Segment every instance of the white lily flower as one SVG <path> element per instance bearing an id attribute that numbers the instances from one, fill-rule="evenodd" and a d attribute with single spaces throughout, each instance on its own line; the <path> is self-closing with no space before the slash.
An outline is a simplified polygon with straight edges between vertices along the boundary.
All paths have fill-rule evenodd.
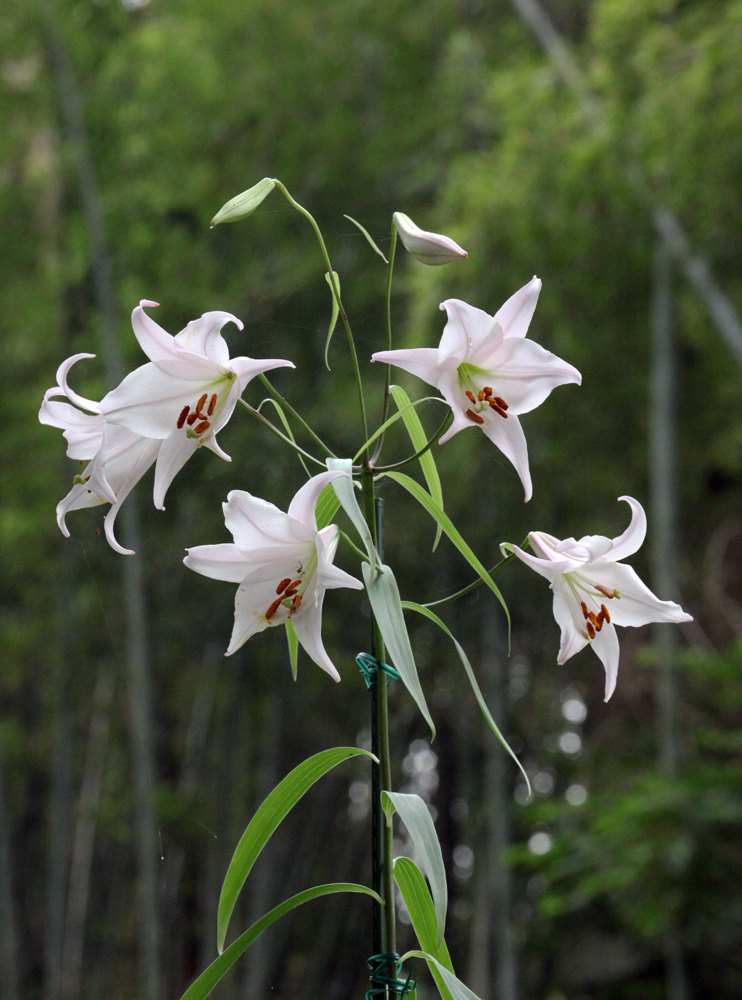
<path id="1" fill-rule="evenodd" d="M 439 389 L 453 412 L 453 423 L 438 443 L 443 444 L 462 429 L 478 426 L 513 464 L 524 486 L 526 502 L 531 498 L 532 489 L 526 440 L 518 418 L 541 404 L 556 386 L 572 382 L 580 385 L 581 375 L 575 368 L 526 337 L 541 288 L 541 281 L 536 277 L 509 298 L 493 317 L 458 299 L 445 300 L 439 307 L 447 312 L 448 319 L 438 348 L 423 348 L 376 352 L 371 359 L 401 367 Z"/>
<path id="2" fill-rule="evenodd" d="M 393 222 L 403 244 L 409 253 L 419 261 L 427 265 L 436 266 L 467 258 L 469 254 L 448 236 L 422 230 L 406 215 L 396 211 L 393 216 Z"/>
<path id="3" fill-rule="evenodd" d="M 223 507 L 226 526 L 233 535 L 234 543 L 198 546 L 188 550 L 184 563 L 196 572 L 211 578 L 240 584 L 235 601 L 235 623 L 226 655 L 231 655 L 256 633 L 291 621 L 299 641 L 313 661 L 337 681 L 341 679 L 323 647 L 321 635 L 322 605 L 326 589 L 345 587 L 363 590 L 363 583 L 333 565 L 340 530 L 334 524 L 317 531 L 315 509 L 319 495 L 326 484 L 347 473 L 331 471 L 314 476 L 295 495 L 286 514 L 270 503 L 241 490 L 231 491 Z"/>
<path id="4" fill-rule="evenodd" d="M 160 443 L 155 471 L 154 504 L 163 510 L 166 492 L 174 477 L 198 447 L 205 445 L 226 461 L 232 460 L 217 444 L 216 435 L 228 421 L 247 384 L 256 375 L 280 367 L 295 367 L 290 361 L 277 359 L 230 358 L 228 347 L 220 332 L 225 323 L 233 321 L 241 331 L 243 323 L 231 314 L 219 311 L 205 313 L 173 338 L 144 312 L 144 306 L 157 306 L 154 302 L 143 300 L 132 312 L 132 326 L 140 345 L 151 361 L 128 375 L 119 386 L 102 399 L 100 409 L 108 424 L 118 425 L 140 436 Z"/>
<path id="5" fill-rule="evenodd" d="M 646 534 L 646 515 L 640 503 L 631 497 L 623 496 L 618 499 L 627 502 L 632 510 L 631 524 L 616 540 L 597 535 L 561 540 L 542 532 L 530 532 L 529 540 L 535 556 L 513 545 L 512 550 L 525 563 L 549 581 L 553 592 L 553 614 L 562 632 L 558 663 L 562 664 L 589 643 L 603 664 L 606 672 L 605 702 L 609 700 L 615 688 L 619 661 L 619 647 L 615 626 L 639 626 L 654 622 L 685 622 L 693 619 L 677 603 L 659 600 L 644 584 L 633 569 L 620 561 L 640 549 Z"/>
<path id="6" fill-rule="evenodd" d="M 98 403 L 80 395 L 69 387 L 67 377 L 72 366 L 81 359 L 96 357 L 90 354 L 77 354 L 64 361 L 57 373 L 58 385 L 46 391 L 39 415 L 39 422 L 61 428 L 68 443 L 67 456 L 88 463 L 74 479 L 72 489 L 58 505 L 56 511 L 58 524 L 65 537 L 70 537 L 65 517 L 68 511 L 112 503 L 104 521 L 105 535 L 112 548 L 122 554 L 133 554 L 132 550 L 122 547 L 115 538 L 113 526 L 122 502 L 158 456 L 163 441 L 143 437 L 123 427 L 107 425 Z M 65 396 L 70 402 L 57 401 L 56 396 Z"/>

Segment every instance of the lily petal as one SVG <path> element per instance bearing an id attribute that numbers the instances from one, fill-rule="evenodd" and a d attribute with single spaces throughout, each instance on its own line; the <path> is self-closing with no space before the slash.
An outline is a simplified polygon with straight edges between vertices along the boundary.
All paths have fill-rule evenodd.
<path id="1" fill-rule="evenodd" d="M 244 328 L 241 320 L 229 313 L 221 311 L 206 312 L 197 320 L 189 322 L 185 329 L 175 336 L 175 343 L 180 346 L 204 355 L 217 364 L 224 366 L 229 365 L 229 349 L 226 342 L 220 332 L 224 325 L 230 322 L 234 323 L 240 331 Z"/>
<path id="2" fill-rule="evenodd" d="M 330 675 L 335 681 L 339 682 L 341 678 L 326 652 L 321 635 L 321 619 L 324 596 L 324 590 L 318 589 L 317 594 L 305 612 L 302 607 L 299 613 L 291 619 L 299 642 L 313 661 Z"/>
<path id="3" fill-rule="evenodd" d="M 534 276 L 530 281 L 510 297 L 496 313 L 494 319 L 499 322 L 507 338 L 522 338 L 526 337 L 538 300 L 542 284 L 541 280 Z"/>
<path id="4" fill-rule="evenodd" d="M 440 304 L 440 309 L 446 311 L 448 320 L 443 332 L 438 351 L 438 365 L 460 366 L 467 359 L 469 352 L 475 349 L 489 337 L 497 333 L 498 327 L 494 318 L 482 310 L 458 299 L 449 299 Z"/>
<path id="5" fill-rule="evenodd" d="M 532 495 L 532 483 L 528 461 L 528 455 L 526 439 L 519 421 L 515 413 L 506 420 L 498 416 L 487 413 L 484 417 L 484 423 L 482 429 L 486 435 L 502 452 L 512 463 L 521 480 L 525 493 L 524 501 L 528 502 Z"/>
<path id="6" fill-rule="evenodd" d="M 344 476 L 347 478 L 347 474 L 339 470 L 335 470 L 318 474 L 305 483 L 294 496 L 288 509 L 288 516 L 303 523 L 313 531 L 317 531 L 315 515 L 315 510 L 318 498 L 323 489 L 332 481 Z"/>
<path id="7" fill-rule="evenodd" d="M 606 677 L 604 702 L 607 702 L 615 691 L 619 660 L 619 644 L 615 628 L 611 625 L 604 625 L 600 633 L 596 634 L 595 638 L 592 642 L 592 647 L 604 666 Z"/>
<path id="8" fill-rule="evenodd" d="M 647 522 L 646 514 L 641 504 L 636 500 L 628 496 L 622 496 L 617 499 L 629 503 L 632 513 L 631 522 L 625 531 L 612 542 L 611 558 L 617 562 L 619 562 L 638 551 L 646 538 Z"/>
<path id="9" fill-rule="evenodd" d="M 438 377 L 438 350 L 433 348 L 417 348 L 413 349 L 375 352 L 371 358 L 371 362 L 380 362 L 394 365 L 412 374 L 431 385 L 437 385 Z"/>
<path id="10" fill-rule="evenodd" d="M 187 549 L 187 555 L 183 561 L 188 568 L 204 576 L 221 581 L 241 584 L 251 564 L 239 548 L 233 543 L 218 544 L 197 546 Z"/>
<path id="11" fill-rule="evenodd" d="M 529 412 L 541 404 L 557 386 L 570 383 L 581 384 L 581 374 L 577 369 L 530 339 L 505 339 L 493 362 L 496 368 L 493 378 L 494 391 L 505 399 L 509 405 L 508 414 L 521 414 Z M 487 368 L 486 360 L 477 361 Z"/>
<path id="12" fill-rule="evenodd" d="M 189 438 L 183 429 L 172 434 L 162 442 L 156 462 L 153 496 L 154 505 L 157 509 L 165 510 L 164 501 L 167 491 L 173 480 L 199 446 L 199 440 L 195 438 Z"/>
<path id="13" fill-rule="evenodd" d="M 93 413 L 100 413 L 99 404 L 80 395 L 70 388 L 67 382 L 67 377 L 72 366 L 82 359 L 93 359 L 97 355 L 84 353 L 78 353 L 65 360 L 59 367 L 56 374 L 60 393 L 53 389 L 49 390 L 45 396 L 64 394 L 73 404 Z"/>
<path id="14" fill-rule="evenodd" d="M 623 626 L 637 627 L 654 622 L 665 622 L 678 623 L 693 620 L 676 602 L 659 600 L 643 582 L 632 568 L 626 564 L 611 563 L 596 563 L 590 567 L 589 576 L 591 581 L 610 590 L 614 589 L 620 592 L 620 596 L 606 602 L 613 623 Z"/>

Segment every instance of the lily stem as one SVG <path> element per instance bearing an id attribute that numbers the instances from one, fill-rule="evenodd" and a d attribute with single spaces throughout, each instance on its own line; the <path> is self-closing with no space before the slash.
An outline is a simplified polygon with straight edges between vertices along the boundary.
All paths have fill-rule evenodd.
<path id="1" fill-rule="evenodd" d="M 456 600 L 466 595 L 484 583 L 482 578 L 478 577 L 475 581 L 458 591 L 442 599 L 422 605 L 425 608 L 431 609 L 443 606 Z M 490 578 L 497 573 L 507 564 L 515 558 L 514 552 L 503 558 L 488 571 Z M 519 547 L 526 549 L 530 544 L 527 536 Z"/>
<path id="2" fill-rule="evenodd" d="M 441 434 L 443 434 L 453 419 L 453 415 L 450 410 L 446 415 L 436 431 L 421 449 L 407 458 L 396 463 L 385 466 L 378 466 L 374 467 L 375 474 L 378 474 L 403 468 L 424 455 L 432 446 Z"/>
<path id="3" fill-rule="evenodd" d="M 348 317 L 343 305 L 340 292 L 339 283 L 334 272 L 322 234 L 316 221 L 309 211 L 297 202 L 290 194 L 288 190 L 279 180 L 274 178 L 275 184 L 293 207 L 307 218 L 314 230 L 318 240 L 327 271 L 328 280 L 340 314 L 347 336 L 358 394 L 363 436 L 364 441 L 368 439 L 368 427 L 361 375 L 353 337 Z"/>
<path id="4" fill-rule="evenodd" d="M 327 468 L 323 462 L 300 447 L 281 431 L 256 409 L 251 406 L 240 398 L 238 401 L 247 411 L 251 416 L 266 427 L 296 452 L 306 458 L 318 465 L 324 470 Z"/>
<path id="5" fill-rule="evenodd" d="M 373 946 L 376 954 L 396 952 L 395 908 L 392 867 L 392 828 L 386 821 L 381 804 L 381 792 L 392 790 L 389 741 L 388 704 L 386 676 L 379 670 L 373 692 L 372 751 L 379 759 L 379 765 L 373 765 L 372 796 L 372 836 L 374 888 L 384 900 L 384 907 L 375 907 Z M 361 477 L 364 514 L 380 557 L 383 561 L 383 501 L 376 499 L 372 469 L 365 465 Z M 385 655 L 383 639 L 377 620 L 373 617 L 372 654 L 382 663 Z M 396 969 L 390 966 L 389 977 L 396 977 Z"/>
<path id="6" fill-rule="evenodd" d="M 386 291 L 386 350 L 392 350 L 391 298 L 392 281 L 396 247 L 397 235 L 396 225 L 392 224 L 390 250 L 387 268 Z M 387 364 L 386 371 L 381 424 L 385 423 L 388 417 L 389 403 L 391 391 L 391 366 Z M 376 464 L 382 450 L 384 434 L 379 437 L 371 462 L 372 466 Z"/>
<path id="7" fill-rule="evenodd" d="M 337 457 L 335 454 L 313 430 L 310 426 L 292 406 L 280 392 L 273 386 L 265 375 L 261 373 L 258 377 L 262 383 L 274 399 L 280 402 L 283 407 L 292 415 L 327 456 L 333 458 Z"/>

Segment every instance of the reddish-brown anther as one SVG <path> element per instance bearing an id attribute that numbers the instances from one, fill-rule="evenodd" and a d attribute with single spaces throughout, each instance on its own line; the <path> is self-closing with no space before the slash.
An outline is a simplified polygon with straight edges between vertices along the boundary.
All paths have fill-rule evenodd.
<path id="1" fill-rule="evenodd" d="M 201 434 L 210 427 L 210 422 L 205 419 L 194 428 L 194 432 L 197 434 Z"/>
<path id="2" fill-rule="evenodd" d="M 181 412 L 177 422 L 177 428 L 180 429 L 184 426 L 187 417 L 189 413 L 189 406 L 186 405 Z"/>
<path id="3" fill-rule="evenodd" d="M 500 405 L 493 399 L 488 399 L 489 406 L 493 409 L 500 415 L 507 420 L 507 414 L 504 408 Z"/>
<path id="4" fill-rule="evenodd" d="M 287 578 L 284 578 L 278 585 L 276 589 L 276 594 L 282 594 L 283 592 L 288 586 L 291 581 L 291 577 Z"/>
<path id="5" fill-rule="evenodd" d="M 212 394 L 209 404 L 207 415 L 210 416 L 213 414 L 217 399 L 217 394 Z"/>
<path id="6" fill-rule="evenodd" d="M 479 414 L 475 413 L 470 409 L 466 409 L 466 415 L 469 419 L 478 424 L 484 424 L 484 420 Z"/>

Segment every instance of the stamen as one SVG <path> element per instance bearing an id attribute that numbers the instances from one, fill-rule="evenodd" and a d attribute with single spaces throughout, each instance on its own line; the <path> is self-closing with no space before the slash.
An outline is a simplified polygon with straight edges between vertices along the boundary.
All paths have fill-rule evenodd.
<path id="1" fill-rule="evenodd" d="M 588 632 L 588 634 L 591 640 L 595 639 L 596 634 L 595 629 L 589 619 L 586 623 L 586 627 Z"/>
<path id="2" fill-rule="evenodd" d="M 282 602 L 284 598 L 280 597 L 275 601 L 273 602 L 265 613 L 264 618 L 269 621 L 276 613 Z"/>
<path id="3" fill-rule="evenodd" d="M 484 397 L 488 397 L 492 396 L 493 392 L 492 388 L 487 386 L 483 388 Z"/>
<path id="4" fill-rule="evenodd" d="M 502 397 L 497 396 L 493 398 L 495 401 L 502 409 L 507 410 L 509 407 Z"/>
<path id="5" fill-rule="evenodd" d="M 472 403 L 476 403 L 476 399 L 474 393 L 470 390 L 466 390 L 466 395 Z"/>
<path id="6" fill-rule="evenodd" d="M 476 423 L 481 425 L 484 424 L 484 419 L 480 416 L 472 411 L 471 409 L 466 409 L 466 416 L 471 420 Z"/>
<path id="7" fill-rule="evenodd" d="M 502 406 L 501 406 L 494 400 L 490 398 L 487 401 L 490 407 L 496 411 L 500 415 L 504 418 L 507 418 L 507 414 Z"/>
<path id="8" fill-rule="evenodd" d="M 207 413 L 208 416 L 212 416 L 216 404 L 217 398 L 217 394 L 212 394 Z"/>
<path id="9" fill-rule="evenodd" d="M 291 588 L 295 590 L 297 588 L 301 585 L 302 580 L 299 578 L 291 582 L 290 587 Z"/>
<path id="10" fill-rule="evenodd" d="M 199 434 L 207 430 L 210 426 L 210 422 L 205 419 L 194 428 L 194 433 Z"/>
<path id="11" fill-rule="evenodd" d="M 177 428 L 181 429 L 184 425 L 190 409 L 187 404 L 183 409 L 178 419 L 177 424 Z"/>
<path id="12" fill-rule="evenodd" d="M 200 398 L 196 408 L 197 413 L 199 414 L 208 397 L 208 393 L 204 393 Z"/>
<path id="13" fill-rule="evenodd" d="M 601 604 L 601 614 L 606 622 L 608 623 L 612 622 L 608 611 L 605 605 Z"/>
<path id="14" fill-rule="evenodd" d="M 592 622 L 593 626 L 597 628 L 599 623 L 598 617 L 593 611 L 588 611 L 588 619 Z"/>
<path id="15" fill-rule="evenodd" d="M 190 414 L 185 422 L 191 427 L 200 416 L 195 412 Z"/>
<path id="16" fill-rule="evenodd" d="M 480 390 L 478 394 L 478 401 L 480 402 L 484 400 L 485 394 L 484 390 Z"/>
<path id="17" fill-rule="evenodd" d="M 585 602 L 581 602 L 581 607 L 583 615 L 583 616 L 587 621 L 588 617 L 588 611 Z"/>
<path id="18" fill-rule="evenodd" d="M 281 594 L 286 588 L 289 584 L 291 580 L 290 576 L 289 578 L 282 579 L 281 581 L 276 589 L 276 594 Z"/>
<path id="19" fill-rule="evenodd" d="M 302 595 L 296 594 L 293 599 L 291 607 L 291 614 L 297 611 L 299 607 L 302 602 Z"/>

